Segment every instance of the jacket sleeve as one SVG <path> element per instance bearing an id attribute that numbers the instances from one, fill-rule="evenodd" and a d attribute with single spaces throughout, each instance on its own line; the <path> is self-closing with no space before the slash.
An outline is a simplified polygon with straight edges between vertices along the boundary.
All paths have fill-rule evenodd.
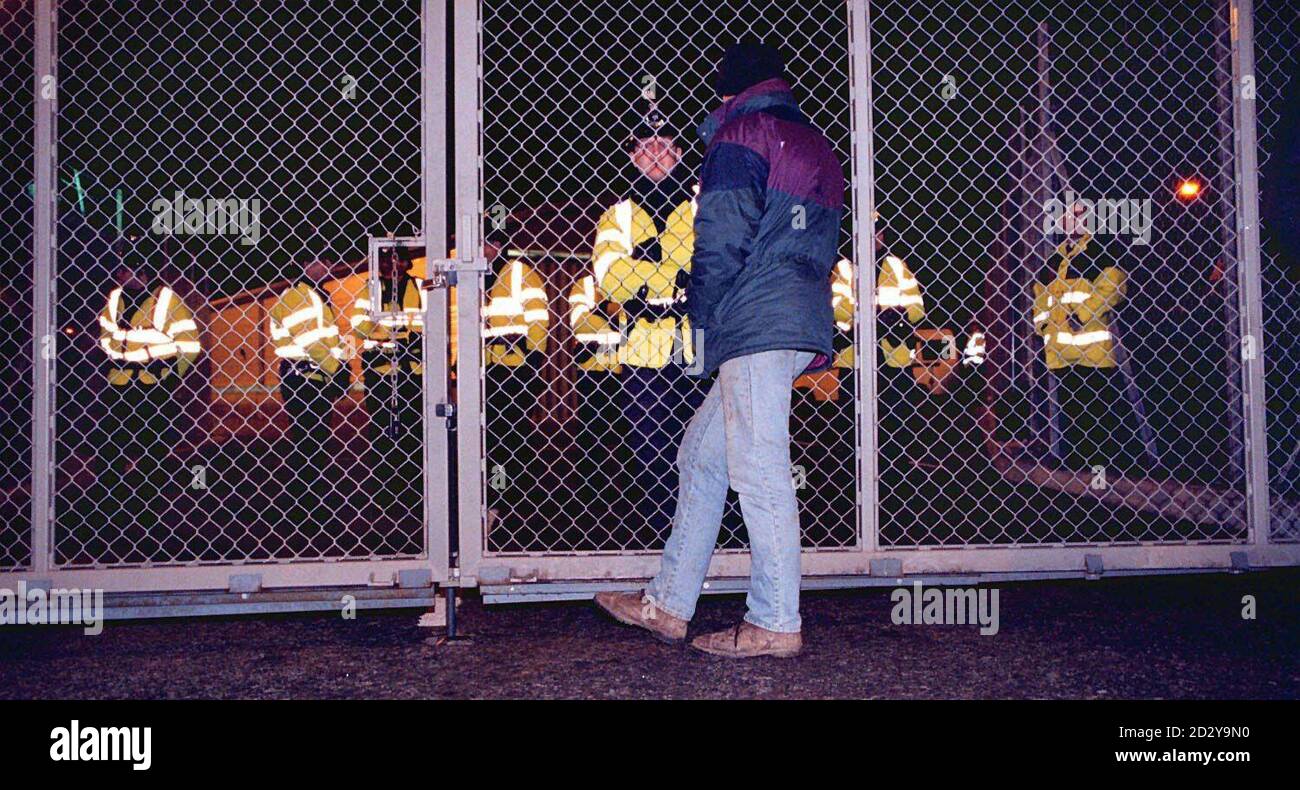
<path id="1" fill-rule="evenodd" d="M 877 282 L 877 303 L 879 308 L 887 309 L 892 308 L 905 310 L 909 323 L 915 324 L 921 321 L 925 316 L 924 302 L 918 281 L 904 262 L 890 254 L 881 261 Z"/>
<path id="2" fill-rule="evenodd" d="M 1046 336 L 1050 317 L 1050 292 L 1040 283 L 1034 282 L 1033 287 L 1034 297 L 1032 309 L 1032 320 L 1035 333 L 1041 336 Z"/>
<path id="3" fill-rule="evenodd" d="M 592 263 L 597 287 L 615 301 L 622 302 L 633 299 L 641 287 L 659 271 L 658 262 L 637 260 L 632 257 L 632 250 L 628 245 L 629 241 L 634 245 L 645 241 L 653 236 L 653 228 L 636 227 L 636 218 L 630 215 L 624 218 L 628 227 L 623 228 L 618 216 L 620 206 L 613 206 L 605 212 L 598 223 L 596 239 L 592 255 Z"/>
<path id="4" fill-rule="evenodd" d="M 323 303 L 317 303 L 318 296 L 311 294 L 310 298 L 312 307 L 317 310 L 317 321 L 304 321 L 293 328 L 295 342 L 304 350 L 316 365 L 329 374 L 337 372 L 341 365 L 339 350 L 339 339 L 337 325 L 328 321 Z"/>
<path id="5" fill-rule="evenodd" d="M 110 295 L 99 315 L 98 319 L 100 330 L 99 336 L 101 349 L 113 359 L 122 351 L 122 344 L 115 340 L 113 336 L 116 326 L 110 314 L 110 309 L 113 297 Z"/>
<path id="6" fill-rule="evenodd" d="M 1111 266 L 1102 270 L 1093 281 L 1092 295 L 1078 305 L 1075 312 L 1080 320 L 1086 322 L 1115 308 L 1125 297 L 1127 276 L 1119 267 Z"/>
<path id="7" fill-rule="evenodd" d="M 176 373 L 183 376 L 202 351 L 198 328 L 193 313 L 179 295 L 175 295 L 170 308 L 166 333 L 171 337 L 176 346 L 178 357 L 176 367 Z"/>
<path id="8" fill-rule="evenodd" d="M 570 309 L 569 318 L 571 328 L 578 343 L 597 342 L 606 344 L 617 343 L 619 339 L 618 329 L 614 327 L 605 312 L 600 308 L 605 299 L 603 294 L 593 286 L 589 292 L 585 285 L 593 280 L 589 275 L 576 283 L 570 293 L 569 298 Z"/>
<path id="9" fill-rule="evenodd" d="M 765 205 L 768 164 L 756 151 L 735 143 L 720 141 L 706 155 L 702 170 L 701 189 L 695 221 L 695 244 L 692 258 L 690 286 L 687 290 L 687 308 L 692 325 L 703 333 L 710 329 L 717 305 L 729 291 L 750 253 Z"/>
<path id="10" fill-rule="evenodd" d="M 835 267 L 832 285 L 832 306 L 836 323 L 847 330 L 852 327 L 856 305 L 856 301 L 853 289 L 852 269 L 847 260 L 843 260 Z"/>
<path id="11" fill-rule="evenodd" d="M 527 326 L 527 348 L 534 351 L 544 350 L 549 322 L 549 307 L 544 283 L 539 273 L 531 267 L 525 265 L 522 280 L 522 291 L 518 296 L 523 312 L 523 319 Z"/>
<path id="12" fill-rule="evenodd" d="M 372 306 L 370 301 L 368 289 L 364 289 L 354 300 L 349 320 L 353 332 L 359 339 L 368 340 L 384 341 L 389 339 L 389 334 L 387 328 L 373 321 L 371 315 Z"/>

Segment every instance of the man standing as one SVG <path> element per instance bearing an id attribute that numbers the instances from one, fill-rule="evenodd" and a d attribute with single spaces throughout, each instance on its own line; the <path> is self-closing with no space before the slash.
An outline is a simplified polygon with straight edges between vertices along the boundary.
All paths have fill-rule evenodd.
<path id="1" fill-rule="evenodd" d="M 269 312 L 269 330 L 279 364 L 279 389 L 290 423 L 291 452 L 284 456 L 282 479 L 285 501 L 281 507 L 290 523 L 299 523 L 304 534 L 313 537 L 332 516 L 336 502 L 328 472 L 331 457 L 330 446 L 333 433 L 331 421 L 335 403 L 347 390 L 349 374 L 335 314 L 323 285 L 332 270 L 326 262 L 314 260 L 304 264 L 301 278 L 281 293 Z"/>
<path id="2" fill-rule="evenodd" d="M 791 479 L 789 426 L 792 383 L 802 372 L 826 368 L 833 352 L 830 274 L 836 259 L 845 186 L 842 168 L 827 139 L 812 127 L 795 103 L 778 50 L 750 40 L 727 49 L 714 84 L 724 103 L 699 128 L 706 146 L 687 304 L 690 319 L 701 335 L 702 373 L 719 375 L 688 427 L 678 453 L 680 485 L 673 527 L 659 572 L 643 593 L 601 593 L 595 601 L 619 621 L 642 627 L 668 642 L 684 640 L 716 543 L 728 485 L 737 490 L 751 546 L 751 580 L 745 619 L 733 628 L 695 638 L 693 647 L 722 657 L 795 656 L 802 647 L 799 611 L 800 535 L 797 502 Z"/>
<path id="3" fill-rule="evenodd" d="M 160 505 L 154 498 L 166 496 L 167 462 L 179 438 L 177 427 L 180 415 L 175 396 L 179 380 L 190 370 L 201 351 L 198 326 L 190 309 L 170 286 L 158 280 L 136 249 L 130 249 L 115 271 L 115 282 L 98 317 L 100 342 L 108 385 L 104 392 L 105 413 L 99 424 L 101 439 L 98 450 L 104 490 L 119 492 L 120 511 L 127 521 L 150 527 Z"/>
<path id="4" fill-rule="evenodd" d="M 621 339 L 618 355 L 626 400 L 622 410 L 632 432 L 630 439 L 637 463 L 630 478 L 637 484 L 635 529 L 643 530 L 642 540 L 649 545 L 669 532 L 677 481 L 672 457 L 689 415 L 698 402 L 699 386 L 687 377 L 684 366 L 693 363 L 690 328 L 685 318 L 685 291 L 694 240 L 694 178 L 679 165 L 682 153 L 659 110 L 652 104 L 636 123 L 627 143 L 629 157 L 637 172 L 626 198 L 607 209 L 599 220 L 592 255 L 595 285 L 605 296 L 621 305 L 619 320 Z"/>
<path id="5" fill-rule="evenodd" d="M 1116 355 L 1117 344 L 1111 330 L 1112 319 L 1125 298 L 1128 276 L 1098 239 L 1086 230 L 1084 205 L 1067 206 L 1061 220 L 1063 240 L 1041 270 L 1038 282 L 1033 282 L 1033 327 L 1043 339 L 1044 361 L 1060 406 L 1059 430 L 1065 441 L 1065 465 L 1082 471 L 1097 466 L 1124 469 L 1142 463 L 1144 453 L 1136 429 L 1136 416 L 1127 398 Z"/>

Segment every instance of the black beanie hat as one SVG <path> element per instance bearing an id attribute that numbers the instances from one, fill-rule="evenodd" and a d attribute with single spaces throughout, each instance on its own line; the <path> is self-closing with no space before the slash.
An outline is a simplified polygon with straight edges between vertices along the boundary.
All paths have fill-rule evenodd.
<path id="1" fill-rule="evenodd" d="M 785 77 L 784 59 L 777 47 L 752 39 L 745 39 L 729 47 L 725 52 L 716 72 L 713 86 L 719 96 L 735 95 L 754 85 L 769 79 Z"/>

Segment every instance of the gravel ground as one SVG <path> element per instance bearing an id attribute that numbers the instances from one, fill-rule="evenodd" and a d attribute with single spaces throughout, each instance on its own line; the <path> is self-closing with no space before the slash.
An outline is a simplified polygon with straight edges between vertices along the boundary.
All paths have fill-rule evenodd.
<path id="1" fill-rule="evenodd" d="M 1287 698 L 1300 698 L 1300 569 L 1231 576 L 1225 574 L 1010 584 L 999 586 L 1000 632 L 983 637 L 972 627 L 893 625 L 889 588 L 805 594 L 805 651 L 798 659 L 733 663 L 658 643 L 638 631 L 610 622 L 587 602 L 489 606 L 470 595 L 459 610 L 463 642 L 436 645 L 412 612 L 359 612 L 356 621 L 345 621 L 335 614 L 113 622 L 93 639 L 74 629 L 37 627 L 0 629 L 0 698 Z M 743 598 L 729 595 L 702 600 L 691 633 L 725 627 L 743 615 Z M 1249 593 L 1257 599 L 1258 619 L 1243 620 L 1241 598 Z"/>

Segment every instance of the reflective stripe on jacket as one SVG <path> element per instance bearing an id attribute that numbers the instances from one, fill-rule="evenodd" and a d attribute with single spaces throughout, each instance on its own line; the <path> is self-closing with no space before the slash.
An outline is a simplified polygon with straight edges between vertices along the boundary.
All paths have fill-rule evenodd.
<path id="1" fill-rule="evenodd" d="M 415 275 L 423 273 L 422 259 L 415 259 L 405 278 L 400 304 L 390 297 L 380 310 L 373 310 L 368 291 L 363 291 L 353 303 L 349 320 L 353 333 L 362 343 L 363 351 L 408 351 L 414 346 L 415 357 L 406 360 L 412 373 L 420 374 L 422 370 L 419 342 L 423 327 L 423 318 L 427 305 L 427 297 L 423 288 L 423 279 Z M 372 354 L 374 370 L 384 376 L 391 371 L 391 362 L 384 356 Z"/>
<path id="2" fill-rule="evenodd" d="M 172 363 L 162 377 L 172 370 L 183 376 L 202 351 L 198 330 L 193 314 L 183 301 L 169 286 L 158 287 L 128 319 L 125 327 L 119 325 L 124 304 L 122 288 L 116 288 L 111 291 L 98 318 L 100 329 L 100 346 L 112 364 L 108 376 L 109 383 L 118 386 L 128 383 L 134 374 L 142 384 L 154 384 L 159 378 L 144 368 L 153 361 L 167 361 Z"/>

